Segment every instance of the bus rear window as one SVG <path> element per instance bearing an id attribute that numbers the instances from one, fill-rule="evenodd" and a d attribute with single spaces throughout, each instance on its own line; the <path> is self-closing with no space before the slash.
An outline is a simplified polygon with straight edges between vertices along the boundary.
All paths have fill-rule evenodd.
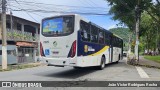
<path id="1" fill-rule="evenodd" d="M 59 36 L 65 36 L 70 34 L 73 33 L 74 29 L 73 25 L 74 27 L 74 21 L 73 17 L 55 17 L 57 18 L 52 18 L 44 19 L 42 22 L 42 34 L 45 36 L 54 36 L 52 37 L 56 36 L 54 37 Z"/>

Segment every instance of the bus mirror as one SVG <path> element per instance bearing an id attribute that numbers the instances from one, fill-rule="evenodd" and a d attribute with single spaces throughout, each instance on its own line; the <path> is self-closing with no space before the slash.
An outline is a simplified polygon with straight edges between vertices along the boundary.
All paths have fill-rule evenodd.
<path id="1" fill-rule="evenodd" d="M 123 44 L 123 48 L 124 47 L 127 45 Z"/>

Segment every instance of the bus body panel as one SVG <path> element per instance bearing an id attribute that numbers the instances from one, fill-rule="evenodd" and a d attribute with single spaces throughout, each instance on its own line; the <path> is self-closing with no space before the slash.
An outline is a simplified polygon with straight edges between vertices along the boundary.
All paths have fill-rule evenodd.
<path id="1" fill-rule="evenodd" d="M 122 49 L 118 47 L 113 47 L 113 62 L 115 62 L 119 60 L 120 58 L 121 60 L 121 51 Z"/>
<path id="2" fill-rule="evenodd" d="M 43 50 L 42 50 L 44 54 L 44 56 L 41 55 L 40 57 L 41 61 L 46 62 L 49 64 L 54 65 L 61 65 L 59 66 L 64 65 L 62 66 L 71 65 L 76 65 L 76 55 L 72 58 L 69 57 L 68 55 L 69 55 L 72 48 L 72 45 L 75 40 L 77 43 L 77 32 L 76 34 L 77 30 L 76 32 L 77 28 L 76 24 L 77 22 L 75 18 L 74 20 L 75 23 L 74 28 L 74 32 L 71 34 L 66 36 L 54 37 L 46 37 L 42 35 L 42 33 L 41 31 L 40 41 Z"/>
<path id="3" fill-rule="evenodd" d="M 49 65 L 58 66 L 78 66 L 76 65 L 77 61 L 77 58 L 76 57 L 74 58 L 48 58 L 42 57 L 41 60 L 43 60 L 47 61 L 48 66 Z"/>
<path id="4" fill-rule="evenodd" d="M 74 34 L 70 35 L 72 38 L 66 36 L 62 37 L 55 37 L 54 39 L 51 37 L 40 37 L 44 39 L 40 41 L 42 42 L 41 43 L 43 47 L 43 52 L 44 50 L 45 57 L 50 58 L 58 58 L 62 57 L 63 58 L 67 58 L 70 50 L 74 41 L 75 41 L 76 35 L 77 34 L 72 33 Z"/>
<path id="5" fill-rule="evenodd" d="M 81 40 L 80 32 L 78 32 L 78 39 L 77 48 L 78 46 L 77 51 L 77 65 L 80 66 L 84 67 L 87 66 L 96 66 L 100 65 L 101 61 L 102 55 L 105 55 L 106 60 L 106 64 L 110 63 L 109 58 L 109 46 L 105 45 L 102 45 L 94 43 L 85 42 Z"/>
<path id="6" fill-rule="evenodd" d="M 107 49 L 105 53 L 104 51 L 102 54 L 94 56 L 81 56 L 77 57 L 77 65 L 78 67 L 82 67 L 95 66 L 99 66 L 101 62 L 102 55 L 105 55 L 106 59 L 106 64 L 110 63 L 109 58 L 109 54 Z"/>

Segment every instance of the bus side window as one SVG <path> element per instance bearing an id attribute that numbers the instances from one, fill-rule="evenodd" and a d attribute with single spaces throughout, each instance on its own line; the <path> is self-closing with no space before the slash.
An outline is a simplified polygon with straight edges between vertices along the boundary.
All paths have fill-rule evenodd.
<path id="1" fill-rule="evenodd" d="M 119 39 L 119 46 L 120 48 L 124 45 L 121 44 L 123 44 L 121 39 Z"/>
<path id="2" fill-rule="evenodd" d="M 97 34 L 98 32 L 98 28 L 92 25 L 91 26 L 91 42 L 98 43 L 98 38 Z"/>
<path id="3" fill-rule="evenodd" d="M 118 40 L 116 36 L 115 39 L 115 47 L 118 47 Z"/>
<path id="4" fill-rule="evenodd" d="M 83 41 L 90 41 L 90 28 L 89 24 L 83 21 L 80 22 L 81 33 L 81 37 Z"/>
<path id="5" fill-rule="evenodd" d="M 118 37 L 118 47 L 122 46 L 121 45 L 120 39 Z"/>
<path id="6" fill-rule="evenodd" d="M 115 37 L 113 35 L 112 40 L 112 44 L 114 48 L 115 46 Z"/>
<path id="7" fill-rule="evenodd" d="M 100 44 L 104 44 L 104 32 L 103 31 L 99 31 L 99 42 Z"/>
<path id="8" fill-rule="evenodd" d="M 105 36 L 105 44 L 109 45 L 110 43 L 110 36 L 106 31 Z"/>
<path id="9" fill-rule="evenodd" d="M 114 48 L 116 45 L 116 38 L 114 36 L 113 43 Z"/>

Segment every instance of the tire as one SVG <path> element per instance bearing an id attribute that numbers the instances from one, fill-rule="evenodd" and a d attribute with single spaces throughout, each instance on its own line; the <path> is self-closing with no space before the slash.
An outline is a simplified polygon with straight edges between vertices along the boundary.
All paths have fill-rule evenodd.
<path id="1" fill-rule="evenodd" d="M 81 67 L 72 67 L 75 69 L 81 69 Z"/>
<path id="2" fill-rule="evenodd" d="M 101 61 L 101 63 L 99 67 L 99 70 L 103 70 L 105 67 L 105 58 L 106 57 L 102 56 Z"/>

